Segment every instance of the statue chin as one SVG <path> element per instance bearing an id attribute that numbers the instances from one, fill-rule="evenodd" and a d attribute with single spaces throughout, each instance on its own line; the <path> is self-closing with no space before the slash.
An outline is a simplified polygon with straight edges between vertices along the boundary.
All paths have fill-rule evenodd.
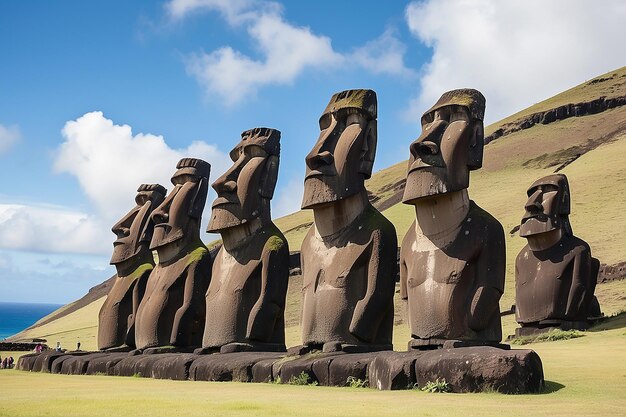
<path id="1" fill-rule="evenodd" d="M 253 219 L 241 218 L 230 211 L 224 208 L 217 207 L 212 210 L 211 220 L 210 220 L 207 228 L 207 232 L 218 232 L 222 230 L 237 226 L 244 224 L 248 222 Z"/>
<path id="2" fill-rule="evenodd" d="M 334 181 L 334 185 L 330 185 L 321 178 L 313 177 L 305 180 L 304 194 L 301 209 L 313 209 L 319 206 L 322 206 L 339 201 L 356 194 L 364 188 L 363 185 L 355 188 L 338 184 L 338 181 Z"/>
<path id="3" fill-rule="evenodd" d="M 558 228 L 554 225 L 550 219 L 543 221 L 536 218 L 530 218 L 520 225 L 519 235 L 522 237 L 529 237 L 535 235 L 549 232 Z"/>

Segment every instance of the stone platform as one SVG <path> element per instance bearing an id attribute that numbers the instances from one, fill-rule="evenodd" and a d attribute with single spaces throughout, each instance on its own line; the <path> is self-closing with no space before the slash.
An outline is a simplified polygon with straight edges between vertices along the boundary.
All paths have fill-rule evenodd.
<path id="1" fill-rule="evenodd" d="M 446 379 L 452 392 L 478 392 L 487 390 L 505 393 L 532 393 L 541 391 L 544 384 L 542 364 L 538 355 L 532 350 L 505 350 L 492 347 L 464 347 L 426 351 L 354 353 L 336 352 L 330 353 L 314 352 L 303 355 L 288 355 L 284 353 L 256 352 L 218 353 L 214 354 L 168 353 L 136 354 L 138 353 L 69 352 L 65 353 L 50 351 L 22 356 L 17 363 L 17 369 L 27 371 L 86 375 L 102 374 L 116 376 L 136 376 L 177 380 L 261 382 L 277 382 L 288 383 L 303 373 L 307 374 L 310 381 L 326 386 L 346 386 L 348 378 L 368 380 L 370 385 L 381 390 L 400 389 L 410 389 L 416 386 L 421 387 L 431 381 Z"/>

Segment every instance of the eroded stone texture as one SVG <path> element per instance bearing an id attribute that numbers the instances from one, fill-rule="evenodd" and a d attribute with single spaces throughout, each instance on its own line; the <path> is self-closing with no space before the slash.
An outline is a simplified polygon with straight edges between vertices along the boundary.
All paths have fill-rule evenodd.
<path id="1" fill-rule="evenodd" d="M 205 294 L 209 285 L 212 262 L 208 251 L 200 239 L 199 232 L 201 217 L 207 196 L 210 165 L 206 162 L 198 159 L 184 158 L 177 165 L 177 169 L 172 178 L 174 188 L 165 199 L 153 212 L 151 216 L 155 224 L 150 248 L 157 251 L 159 261 L 149 276 L 144 296 L 139 306 L 135 320 L 136 348 L 143 349 L 154 347 L 171 346 L 182 348 L 201 346 L 205 317 Z"/>
<path id="2" fill-rule="evenodd" d="M 267 367 L 264 375 L 259 375 L 259 369 L 256 370 L 256 378 L 255 375 L 255 365 L 260 362 L 273 361 L 278 361 L 283 355 L 279 353 L 269 352 L 238 352 L 224 354 L 202 355 L 192 362 L 189 372 L 189 378 L 193 380 L 216 381 L 227 381 L 250 382 L 254 380 L 262 380 L 267 378 Z"/>
<path id="3" fill-rule="evenodd" d="M 375 155 L 377 136 L 376 122 L 377 112 L 376 93 L 371 90 L 348 90 L 333 95 L 319 122 L 321 132 L 316 144 L 306 158 L 306 171 L 302 209 L 313 209 L 314 221 L 302 244 L 303 303 L 302 332 L 303 350 L 322 349 L 326 352 L 342 350 L 367 351 L 390 349 L 393 323 L 393 298 L 397 266 L 395 260 L 397 242 L 394 226 L 369 203 L 363 181 L 370 177 Z"/>
<path id="4" fill-rule="evenodd" d="M 408 301 L 408 315 L 412 338 L 408 347 L 425 349 L 447 345 L 455 346 L 457 341 L 467 344 L 498 344 L 502 337 L 499 307 L 499 301 L 504 289 L 505 267 L 505 245 L 503 228 L 497 220 L 470 200 L 467 191 L 469 184 L 469 172 L 482 166 L 483 144 L 483 120 L 485 100 L 479 91 L 468 89 L 445 92 L 437 103 L 422 116 L 422 134 L 410 146 L 410 156 L 403 202 L 415 206 L 416 220 L 409 229 L 402 243 L 400 257 L 401 297 Z"/>
<path id="5" fill-rule="evenodd" d="M 289 252 L 287 240 L 270 219 L 270 201 L 273 195 L 278 173 L 280 146 L 280 131 L 268 128 L 255 128 L 242 133 L 242 140 L 230 153 L 234 165 L 212 185 L 217 194 L 207 232 L 220 232 L 223 244 L 216 256 L 213 266 L 211 283 L 206 294 L 206 322 L 202 345 L 204 351 L 234 352 L 239 351 L 285 351 L 284 312 L 289 272 Z"/>
<path id="6" fill-rule="evenodd" d="M 599 261 L 591 256 L 591 249 L 587 243 L 574 235 L 568 218 L 570 211 L 570 193 L 567 177 L 562 174 L 552 174 L 535 181 L 528 190 L 528 200 L 525 206 L 526 211 L 521 221 L 520 235 L 528 240 L 528 244 L 519 253 L 516 260 L 516 320 L 522 327 L 516 330 L 517 335 L 531 334 L 538 330 L 559 327 L 563 329 L 583 329 L 589 326 L 588 318 L 600 316 L 599 305 L 594 295 L 599 267 Z"/>
<path id="7" fill-rule="evenodd" d="M 153 257 L 149 247 L 155 225 L 151 217 L 152 211 L 163 202 L 167 190 L 159 184 L 141 184 L 138 189 L 135 199 L 136 205 L 112 227 L 112 231 L 117 237 L 111 259 L 111 264 L 115 265 L 117 272 L 113 286 L 99 312 L 98 341 L 98 349 L 103 350 L 115 348 L 126 347 L 130 349 L 135 347 L 135 316 L 140 302 L 143 297 L 148 278 L 154 266 Z"/>
<path id="8" fill-rule="evenodd" d="M 465 347 L 452 349 L 442 349 L 426 351 L 396 352 L 380 352 L 368 367 L 368 375 L 370 386 L 383 390 L 392 389 L 422 388 L 429 382 L 445 380 L 452 392 L 468 392 L 495 391 L 512 394 L 539 392 L 543 389 L 544 381 L 542 364 L 538 355 L 533 350 L 505 350 L 492 347 Z"/>

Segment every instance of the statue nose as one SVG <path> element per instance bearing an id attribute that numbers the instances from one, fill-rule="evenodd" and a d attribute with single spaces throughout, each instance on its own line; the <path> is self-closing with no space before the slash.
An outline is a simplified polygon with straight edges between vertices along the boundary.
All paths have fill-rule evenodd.
<path id="1" fill-rule="evenodd" d="M 306 162 L 310 169 L 316 170 L 322 167 L 322 166 L 326 166 L 330 165 L 334 162 L 334 158 L 332 154 L 328 151 L 324 151 L 311 155 L 306 158 Z"/>
<path id="2" fill-rule="evenodd" d="M 166 212 L 159 210 L 157 211 L 156 211 L 152 214 L 152 218 L 155 224 L 167 223 L 169 219 L 169 215 Z"/>
<path id="3" fill-rule="evenodd" d="M 414 156 L 419 157 L 422 159 L 425 157 L 438 154 L 440 150 L 438 144 L 432 141 L 425 140 L 421 141 L 417 140 L 411 146 L 411 152 Z"/>

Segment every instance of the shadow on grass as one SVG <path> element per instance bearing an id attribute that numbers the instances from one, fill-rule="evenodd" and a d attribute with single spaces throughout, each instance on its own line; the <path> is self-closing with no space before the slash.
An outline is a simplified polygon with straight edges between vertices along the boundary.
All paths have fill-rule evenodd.
<path id="1" fill-rule="evenodd" d="M 550 381 L 546 380 L 545 383 L 544 390 L 539 394 L 548 394 L 556 392 L 566 387 L 564 385 L 554 381 Z"/>
<path id="2" fill-rule="evenodd" d="M 622 311 L 614 315 L 602 320 L 597 324 L 589 328 L 587 331 L 591 332 L 595 332 L 618 329 L 626 327 L 626 311 Z"/>

